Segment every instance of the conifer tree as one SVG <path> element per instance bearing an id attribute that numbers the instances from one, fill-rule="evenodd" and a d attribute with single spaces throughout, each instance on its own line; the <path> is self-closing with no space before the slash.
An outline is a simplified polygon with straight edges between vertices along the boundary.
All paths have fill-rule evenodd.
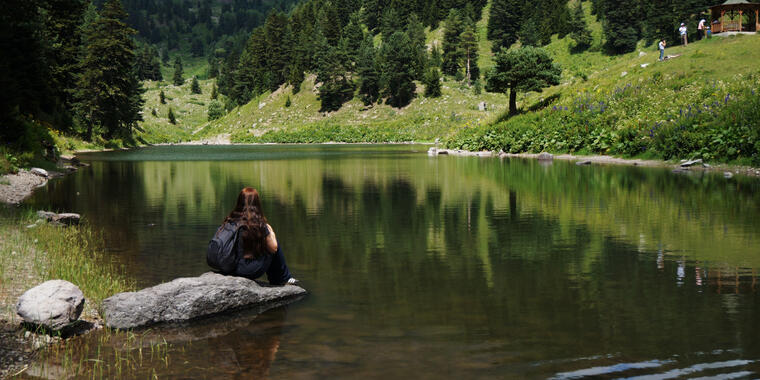
<path id="1" fill-rule="evenodd" d="M 183 72 L 183 67 L 182 63 L 181 58 L 178 54 L 175 58 L 174 65 L 174 70 L 173 81 L 174 85 L 179 86 L 183 85 L 184 83 Z"/>
<path id="2" fill-rule="evenodd" d="M 464 53 L 465 65 L 465 77 L 468 85 L 470 84 L 473 78 L 477 79 L 478 75 L 473 75 L 473 66 L 477 67 L 477 52 L 478 42 L 477 35 L 474 29 L 473 25 L 467 25 L 460 36 L 461 44 L 461 49 Z"/>
<path id="3" fill-rule="evenodd" d="M 577 52 L 584 51 L 590 47 L 592 42 L 592 36 L 591 32 L 588 28 L 585 18 L 582 2 L 577 0 L 577 3 L 573 10 L 571 25 L 572 30 L 569 36 L 576 42 L 573 51 Z"/>
<path id="4" fill-rule="evenodd" d="M 398 12 L 395 8 L 391 7 L 386 7 L 383 11 L 380 22 L 380 32 L 382 36 L 383 41 L 387 41 L 388 37 L 394 33 L 394 32 L 403 30 L 404 25 L 403 20 Z"/>
<path id="5" fill-rule="evenodd" d="M 257 68 L 269 72 L 265 75 L 267 80 L 263 82 L 264 88 L 274 92 L 280 85 L 284 83 L 289 72 L 290 50 L 292 43 L 289 39 L 288 19 L 282 12 L 271 12 L 267 18 L 263 28 L 265 49 L 266 54 L 264 63 Z"/>
<path id="6" fill-rule="evenodd" d="M 326 38 L 322 37 L 318 43 L 317 74 L 317 80 L 320 84 L 318 97 L 321 103 L 320 112 L 326 112 L 335 111 L 341 108 L 342 104 L 351 99 L 353 96 L 354 89 L 353 84 L 348 77 L 349 73 L 347 65 L 348 59 L 344 51 L 337 46 L 329 46 Z"/>
<path id="7" fill-rule="evenodd" d="M 424 26 L 419 19 L 416 14 L 413 13 L 410 17 L 407 25 L 406 32 L 411 44 L 411 48 L 414 54 L 413 67 L 415 78 L 421 80 L 425 74 L 428 63 L 427 47 L 425 43 L 426 38 Z"/>
<path id="8" fill-rule="evenodd" d="M 218 98 L 218 90 L 217 85 L 215 82 L 212 88 L 212 91 L 210 95 L 210 99 L 215 100 Z"/>
<path id="9" fill-rule="evenodd" d="M 523 15 L 523 1 L 519 0 L 492 0 L 487 28 L 487 38 L 493 42 L 492 51 L 495 53 L 499 52 L 501 48 L 508 48 L 517 41 Z"/>
<path id="10" fill-rule="evenodd" d="M 361 21 L 361 16 L 358 11 L 350 14 L 349 23 L 343 29 L 343 36 L 341 39 L 341 47 L 347 54 L 353 66 L 357 62 L 361 45 L 364 39 L 364 33 Z"/>
<path id="11" fill-rule="evenodd" d="M 213 56 L 212 55 L 209 59 L 208 78 L 211 79 L 216 78 L 219 74 L 219 61 L 217 57 Z"/>
<path id="12" fill-rule="evenodd" d="M 318 23 L 318 28 L 321 29 L 323 35 L 327 40 L 328 44 L 331 46 L 337 46 L 340 40 L 341 34 L 342 33 L 339 13 L 333 2 L 329 0 L 323 3 L 317 17 Z"/>
<path id="13" fill-rule="evenodd" d="M 143 102 L 142 97 L 143 90 L 136 75 L 134 45 L 132 37 L 136 32 L 125 24 L 126 14 L 119 0 L 109 0 L 104 5 L 99 18 L 92 23 L 86 32 L 87 38 L 86 55 L 81 63 L 82 73 L 79 79 L 76 97 L 78 101 L 77 108 L 83 120 L 88 126 L 86 137 L 91 140 L 94 126 L 102 127 L 106 138 L 131 136 L 131 129 L 142 118 L 140 114 Z"/>
<path id="14" fill-rule="evenodd" d="M 379 84 L 380 76 L 377 65 L 376 56 L 376 50 L 374 46 L 372 35 L 367 35 L 362 42 L 356 68 L 359 78 L 359 94 L 362 101 L 365 105 L 370 105 L 376 102 L 379 96 Z"/>
<path id="15" fill-rule="evenodd" d="M 408 37 L 405 33 L 399 32 L 395 32 L 382 44 L 381 51 L 381 92 L 387 99 L 387 103 L 394 107 L 399 108 L 408 105 L 414 97 L 416 86 L 414 82 L 414 71 L 413 62 L 415 55 Z"/>
<path id="16" fill-rule="evenodd" d="M 495 65 L 487 75 L 486 91 L 505 93 L 509 90 L 509 111 L 511 115 L 517 114 L 516 101 L 517 92 L 541 91 L 543 88 L 559 84 L 561 69 L 552 60 L 548 53 L 543 49 L 528 46 L 509 50 L 503 49 L 494 56 Z"/>
<path id="17" fill-rule="evenodd" d="M 193 79 L 191 85 L 191 93 L 194 94 L 200 94 L 202 93 L 197 77 L 193 76 Z"/>
<path id="18" fill-rule="evenodd" d="M 430 55 L 430 66 L 440 68 L 442 64 L 442 58 L 440 48 L 439 50 L 438 44 L 434 43 L 433 43 Z"/>
<path id="19" fill-rule="evenodd" d="M 164 91 L 162 90 L 161 90 L 159 95 L 159 99 L 161 104 L 166 104 L 166 100 Z"/>
<path id="20" fill-rule="evenodd" d="M 425 88 L 424 97 L 440 97 L 442 94 L 441 90 L 440 77 L 440 73 L 436 67 L 431 67 L 428 71 L 425 76 L 424 81 Z"/>
<path id="21" fill-rule="evenodd" d="M 463 56 L 461 48 L 461 35 L 463 31 L 463 23 L 459 13 L 456 9 L 452 9 L 445 21 L 445 26 L 442 50 L 442 70 L 445 75 L 455 75 L 460 69 Z"/>
<path id="22" fill-rule="evenodd" d="M 176 118 L 171 107 L 170 107 L 168 111 L 167 117 L 170 123 L 172 124 L 176 124 Z"/>

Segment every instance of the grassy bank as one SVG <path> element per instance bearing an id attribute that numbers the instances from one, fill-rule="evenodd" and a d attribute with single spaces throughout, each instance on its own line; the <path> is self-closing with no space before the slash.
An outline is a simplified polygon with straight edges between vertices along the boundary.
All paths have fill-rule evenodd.
<path id="1" fill-rule="evenodd" d="M 86 299 L 82 319 L 92 321 L 100 318 L 98 307 L 102 300 L 118 292 L 134 290 L 134 283 L 126 277 L 121 266 L 111 259 L 104 250 L 102 238 L 96 230 L 85 223 L 79 226 L 61 227 L 39 222 L 31 210 L 15 210 L 4 208 L 0 210 L 0 270 L 0 305 L 2 312 L 0 319 L 17 327 L 20 320 L 15 313 L 15 304 L 19 296 L 28 289 L 50 279 L 62 279 L 72 282 L 82 290 Z M 33 377 L 54 378 L 80 377 L 85 378 L 120 378 L 151 377 L 154 368 L 169 366 L 169 353 L 172 348 L 160 335 L 154 334 L 116 331 L 107 328 L 64 340 L 56 340 L 37 351 L 35 361 L 12 371 Z M 28 344 L 41 339 L 33 336 Z M 35 224 L 33 228 L 26 227 Z"/>
<path id="2" fill-rule="evenodd" d="M 4 318 L 12 321 L 16 320 L 15 303 L 20 295 L 28 289 L 48 280 L 61 279 L 72 282 L 82 290 L 86 299 L 84 316 L 89 319 L 98 318 L 97 307 L 102 300 L 116 293 L 133 289 L 135 285 L 125 276 L 121 267 L 107 255 L 103 247 L 102 238 L 97 231 L 85 223 L 79 226 L 74 226 L 65 228 L 38 221 L 35 213 L 30 210 L 12 210 L 4 208 L 0 212 L 0 235 L 4 237 L 0 242 L 0 290 Z"/>
<path id="3" fill-rule="evenodd" d="M 538 152 L 542 151 L 633 156 L 663 159 L 696 158 L 742 164 L 760 165 L 760 73 L 756 63 L 760 61 L 760 39 L 756 36 L 735 36 L 708 40 L 668 49 L 667 54 L 679 56 L 663 62 L 658 62 L 656 53 L 649 49 L 647 54 L 634 53 L 616 58 L 603 69 L 591 75 L 585 80 L 573 80 L 548 90 L 539 98 L 533 94 L 535 112 L 526 112 L 498 123 L 461 129 L 446 140 L 447 148 L 516 152 Z"/>

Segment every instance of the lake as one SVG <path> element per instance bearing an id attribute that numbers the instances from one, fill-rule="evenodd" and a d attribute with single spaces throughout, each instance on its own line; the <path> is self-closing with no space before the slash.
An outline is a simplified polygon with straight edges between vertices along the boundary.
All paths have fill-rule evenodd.
<path id="1" fill-rule="evenodd" d="M 662 378 L 717 376 L 739 378 L 760 376 L 760 300 L 757 283 L 760 266 L 760 180 L 741 177 L 726 179 L 719 173 L 673 174 L 669 169 L 614 166 L 577 166 L 570 162 L 541 163 L 534 160 L 441 156 L 428 158 L 424 145 L 244 145 L 235 146 L 170 146 L 78 155 L 82 161 L 92 165 L 42 188 L 26 203 L 38 208 L 81 213 L 88 223 L 103 231 L 107 249 L 141 288 L 208 271 L 204 255 L 208 241 L 231 208 L 241 187 L 252 186 L 261 192 L 264 212 L 278 236 L 291 271 L 311 294 L 296 303 L 263 312 L 245 311 L 175 327 L 159 326 L 170 347 L 167 362 L 153 367 L 158 377 L 213 378 L 561 378 Z M 137 372 L 136 376 L 147 377 L 154 372 Z"/>

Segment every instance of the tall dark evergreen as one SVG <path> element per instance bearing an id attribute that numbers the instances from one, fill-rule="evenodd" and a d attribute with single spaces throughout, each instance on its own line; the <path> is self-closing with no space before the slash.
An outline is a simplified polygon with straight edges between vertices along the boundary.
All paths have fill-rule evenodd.
<path id="1" fill-rule="evenodd" d="M 357 63 L 361 45 L 364 39 L 364 35 L 363 26 L 361 20 L 361 16 L 359 12 L 355 12 L 350 15 L 349 22 L 343 30 L 343 36 L 341 40 L 341 48 L 345 51 L 352 63 Z"/>
<path id="2" fill-rule="evenodd" d="M 524 2 L 520 0 L 492 0 L 487 28 L 487 38 L 493 42 L 492 47 L 493 52 L 499 52 L 501 48 L 508 48 L 517 41 L 523 15 L 523 10 Z"/>
<path id="3" fill-rule="evenodd" d="M 197 79 L 194 75 L 191 84 L 191 93 L 194 94 L 201 94 L 202 92 L 201 88 Z"/>
<path id="4" fill-rule="evenodd" d="M 394 107 L 399 108 L 408 105 L 414 97 L 416 88 L 414 81 L 415 74 L 413 62 L 415 54 L 411 47 L 411 43 L 407 35 L 401 32 L 395 32 L 382 44 L 380 53 L 381 71 L 381 94 L 387 98 L 387 103 Z"/>
<path id="5" fill-rule="evenodd" d="M 143 102 L 142 96 L 143 90 L 136 75 L 134 45 L 132 37 L 136 32 L 123 21 L 128 17 L 119 0 L 110 0 L 105 3 L 98 19 L 93 22 L 86 32 L 86 55 L 82 62 L 82 73 L 78 81 L 77 108 L 82 119 L 87 125 L 87 138 L 91 139 L 95 129 L 102 128 L 105 138 L 122 137 L 130 137 L 134 126 L 142 119 L 140 113 Z"/>
<path id="6" fill-rule="evenodd" d="M 592 44 L 592 35 L 586 22 L 582 2 L 579 0 L 573 10 L 571 25 L 572 32 L 571 30 L 570 36 L 575 42 L 573 49 L 574 52 L 586 51 Z"/>
<path id="7" fill-rule="evenodd" d="M 362 102 L 366 105 L 374 104 L 378 100 L 380 89 L 380 74 L 378 68 L 376 57 L 376 50 L 374 46 L 372 35 L 367 35 L 364 39 L 359 50 L 359 55 L 356 68 L 359 79 L 359 88 L 358 92 Z"/>
<path id="8" fill-rule="evenodd" d="M 172 82 L 173 80 L 174 85 L 179 86 L 183 85 L 184 83 L 183 70 L 183 66 L 181 58 L 178 54 L 175 58 L 174 63 L 174 72 Z"/>
<path id="9" fill-rule="evenodd" d="M 352 82 L 349 77 L 348 58 L 344 51 L 337 46 L 329 46 L 328 41 L 324 37 L 319 44 L 320 47 L 318 55 L 317 72 L 317 82 L 320 83 L 318 97 L 321 103 L 320 112 L 327 112 L 339 110 L 342 105 L 353 97 L 354 87 Z"/>
<path id="10" fill-rule="evenodd" d="M 433 67 L 428 70 L 425 76 L 424 81 L 425 88 L 424 95 L 426 97 L 440 97 L 442 94 L 441 90 L 440 77 L 440 73 L 437 67 Z"/>
<path id="11" fill-rule="evenodd" d="M 422 80 L 428 65 L 428 57 L 425 32 L 424 26 L 415 13 L 414 13 L 409 17 L 406 29 L 406 33 L 410 41 L 410 46 L 414 54 L 413 67 L 415 79 Z"/>
<path id="12" fill-rule="evenodd" d="M 160 64 L 158 54 L 154 47 L 144 44 L 137 56 L 137 71 L 139 79 L 144 80 L 153 80 L 158 81 L 162 80 L 162 76 L 160 68 Z"/>
<path id="13" fill-rule="evenodd" d="M 268 73 L 266 76 L 267 81 L 263 83 L 266 89 L 273 91 L 277 89 L 281 84 L 285 83 L 286 78 L 289 73 L 287 69 L 290 58 L 290 53 L 292 42 L 288 40 L 290 36 L 290 32 L 288 26 L 288 20 L 285 14 L 278 12 L 272 12 L 268 16 L 263 28 L 264 38 L 264 43 L 266 47 L 266 69 Z"/>
<path id="14" fill-rule="evenodd" d="M 455 75 L 461 70 L 463 55 L 461 48 L 461 35 L 464 30 L 463 21 L 458 10 L 452 9 L 445 21 L 445 26 L 442 47 L 442 70 L 445 75 Z"/>

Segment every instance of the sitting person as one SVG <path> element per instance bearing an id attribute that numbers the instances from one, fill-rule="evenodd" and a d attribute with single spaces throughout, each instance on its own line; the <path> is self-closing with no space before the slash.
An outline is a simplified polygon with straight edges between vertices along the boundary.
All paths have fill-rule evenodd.
<path id="1" fill-rule="evenodd" d="M 237 245 L 239 256 L 236 268 L 232 274 L 254 280 L 266 273 L 269 283 L 273 285 L 294 285 L 299 282 L 290 275 L 284 256 L 272 228 L 268 223 L 262 212 L 261 203 L 258 191 L 247 186 L 239 194 L 235 207 L 226 218 L 224 223 L 233 223 L 239 230 Z"/>

